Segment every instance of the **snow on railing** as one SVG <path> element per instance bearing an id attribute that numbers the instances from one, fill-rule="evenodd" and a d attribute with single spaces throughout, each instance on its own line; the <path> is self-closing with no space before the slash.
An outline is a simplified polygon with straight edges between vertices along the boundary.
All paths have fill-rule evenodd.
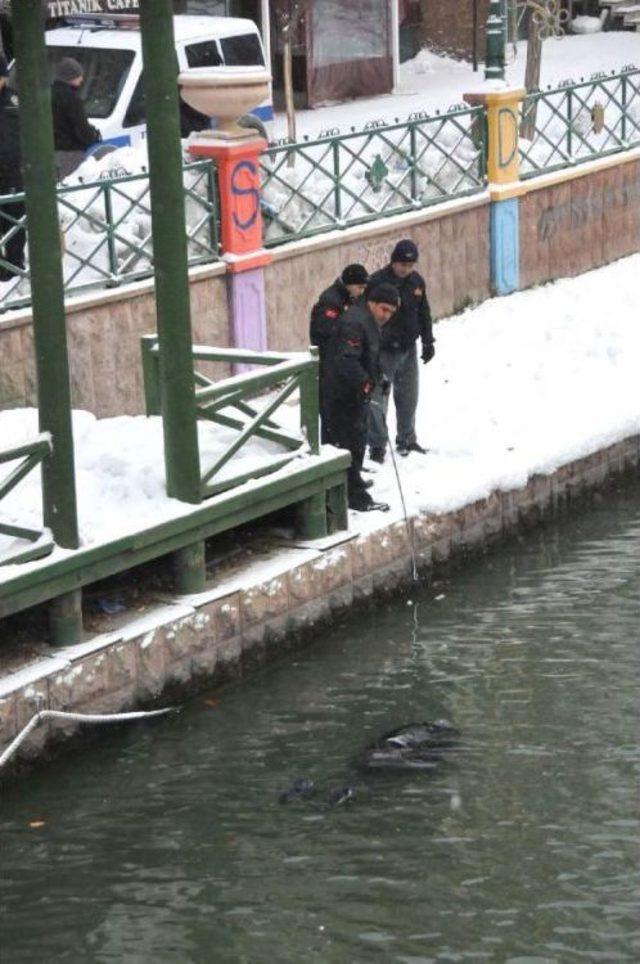
<path id="1" fill-rule="evenodd" d="M 530 94 L 523 103 L 523 121 L 520 141 L 521 177 L 528 178 L 640 145 L 640 69 L 631 66 L 613 74 L 595 73 L 589 80 L 576 82 L 569 80 L 556 87 Z"/>
<path id="2" fill-rule="evenodd" d="M 265 225 L 265 244 L 271 245 L 408 211 L 482 190 L 485 183 L 484 113 L 482 108 L 463 108 L 432 116 L 417 117 L 405 123 L 372 126 L 363 130 L 292 144 L 271 146 L 261 158 L 262 202 Z"/>
<path id="3" fill-rule="evenodd" d="M 89 289 L 113 287 L 153 275 L 150 189 L 148 172 L 102 178 L 56 189 L 63 247 L 63 270 L 65 295 L 73 295 Z M 216 260 L 219 256 L 217 203 L 214 167 L 207 160 L 184 165 L 185 210 L 187 227 L 188 263 L 192 266 Z M 23 193 L 0 196 L 0 311 L 30 305 L 29 269 L 18 267 L 9 260 L 19 235 L 28 229 Z"/>

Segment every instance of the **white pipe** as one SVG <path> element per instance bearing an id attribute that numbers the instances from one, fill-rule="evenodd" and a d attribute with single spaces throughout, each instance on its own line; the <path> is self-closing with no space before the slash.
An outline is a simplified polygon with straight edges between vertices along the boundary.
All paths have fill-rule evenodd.
<path id="1" fill-rule="evenodd" d="M 48 719 L 61 719 L 84 723 L 109 723 L 130 721 L 158 716 L 177 711 L 174 706 L 153 711 L 137 711 L 125 713 L 107 714 L 87 714 L 48 710 L 38 711 L 0 756 L 0 768 L 6 763 L 33 730 L 41 722 Z"/>
<path id="2" fill-rule="evenodd" d="M 393 92 L 397 90 L 399 83 L 400 47 L 399 26 L 399 0 L 390 0 L 391 14 L 391 30 L 392 52 L 392 70 Z"/>
<path id="3" fill-rule="evenodd" d="M 271 60 L 271 44 L 270 21 L 270 0 L 261 0 L 261 21 L 262 39 L 267 67 L 273 77 L 273 66 Z"/>

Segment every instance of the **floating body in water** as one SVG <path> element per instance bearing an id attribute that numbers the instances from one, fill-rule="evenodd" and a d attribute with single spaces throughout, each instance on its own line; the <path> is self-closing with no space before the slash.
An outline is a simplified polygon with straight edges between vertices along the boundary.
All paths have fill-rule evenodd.
<path id="1" fill-rule="evenodd" d="M 329 805 L 333 807 L 342 805 L 353 799 L 355 795 L 355 789 L 350 786 L 343 786 L 345 787 L 336 788 L 330 791 L 328 799 Z"/>
<path id="2" fill-rule="evenodd" d="M 459 748 L 458 738 L 461 733 L 446 720 L 437 720 L 432 722 L 411 723 L 385 734 L 377 741 L 365 750 L 362 763 L 366 769 L 392 768 L 401 769 L 430 768 L 435 767 L 448 753 Z"/>
<path id="3" fill-rule="evenodd" d="M 305 799 L 313 795 L 315 791 L 315 786 L 312 780 L 308 778 L 300 778 L 295 781 L 291 787 L 280 793 L 279 798 L 280 803 L 287 803 L 301 799 Z"/>

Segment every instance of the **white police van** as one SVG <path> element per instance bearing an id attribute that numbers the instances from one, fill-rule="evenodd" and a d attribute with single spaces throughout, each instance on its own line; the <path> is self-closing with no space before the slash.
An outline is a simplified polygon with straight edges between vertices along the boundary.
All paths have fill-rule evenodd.
<path id="1" fill-rule="evenodd" d="M 76 18 L 69 18 L 65 25 L 46 31 L 47 52 L 52 75 L 57 63 L 65 57 L 72 57 L 82 65 L 85 79 L 80 89 L 90 123 L 100 130 L 103 142 L 119 146 L 135 146 L 146 137 L 144 93 L 143 87 L 141 38 L 136 16 L 99 16 L 81 15 Z M 249 19 L 224 17 L 177 15 L 174 19 L 175 45 L 179 71 L 204 67 L 266 67 L 261 38 L 256 24 Z M 266 127 L 273 118 L 272 102 L 270 98 L 252 112 Z"/>

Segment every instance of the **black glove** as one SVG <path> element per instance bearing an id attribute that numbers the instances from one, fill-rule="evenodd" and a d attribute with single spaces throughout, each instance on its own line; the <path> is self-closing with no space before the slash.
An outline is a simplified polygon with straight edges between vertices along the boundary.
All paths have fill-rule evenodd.
<path id="1" fill-rule="evenodd" d="M 429 342 L 427 343 L 423 343 L 421 358 L 423 363 L 426 364 L 431 360 L 432 360 L 435 354 L 435 347 L 433 342 Z"/>
<path id="2" fill-rule="evenodd" d="M 391 382 L 386 376 L 382 376 L 380 383 L 380 387 L 382 395 L 385 396 L 389 395 L 391 388 Z"/>

